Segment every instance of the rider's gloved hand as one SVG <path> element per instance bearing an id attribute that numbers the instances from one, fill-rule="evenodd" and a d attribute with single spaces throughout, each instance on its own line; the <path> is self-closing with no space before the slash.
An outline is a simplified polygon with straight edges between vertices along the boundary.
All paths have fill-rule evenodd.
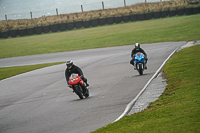
<path id="1" fill-rule="evenodd" d="M 67 81 L 68 87 L 71 88 L 70 84 L 69 86 L 69 81 Z"/>
<path id="2" fill-rule="evenodd" d="M 84 77 L 82 74 L 80 77 L 83 81 Z"/>

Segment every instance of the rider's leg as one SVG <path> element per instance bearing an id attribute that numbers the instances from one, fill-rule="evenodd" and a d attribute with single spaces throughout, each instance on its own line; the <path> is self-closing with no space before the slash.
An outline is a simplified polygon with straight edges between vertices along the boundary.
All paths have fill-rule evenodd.
<path id="1" fill-rule="evenodd" d="M 136 63 L 135 65 L 134 60 L 133 58 L 130 62 L 130 64 L 131 64 L 134 66 L 134 70 L 136 70 Z"/>
<path id="2" fill-rule="evenodd" d="M 147 64 L 148 58 L 146 58 L 145 61 L 145 69 L 147 69 Z"/>
<path id="3" fill-rule="evenodd" d="M 130 65 L 131 63 L 134 67 L 134 60 L 132 60 L 134 59 L 130 60 Z"/>
<path id="4" fill-rule="evenodd" d="M 82 77 L 82 80 L 86 83 L 86 87 L 90 85 L 87 83 L 87 79 L 84 77 Z"/>

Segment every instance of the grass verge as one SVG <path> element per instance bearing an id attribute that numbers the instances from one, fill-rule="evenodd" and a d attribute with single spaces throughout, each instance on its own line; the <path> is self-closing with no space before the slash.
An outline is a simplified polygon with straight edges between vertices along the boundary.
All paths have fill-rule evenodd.
<path id="1" fill-rule="evenodd" d="M 149 132 L 156 133 L 195 133 L 200 132 L 199 123 L 200 125 L 200 97 L 199 99 L 200 93 L 200 73 L 199 69 L 200 63 L 199 59 L 200 55 L 199 51 L 200 49 L 200 44 L 192 47 L 182 50 L 175 54 L 167 63 L 164 67 L 163 70 L 167 79 L 168 84 L 165 91 L 160 98 L 156 101 L 150 104 L 150 106 L 145 110 L 139 113 L 129 116 L 125 117 L 117 122 L 108 125 L 98 130 L 92 133 L 127 133 L 131 132 L 138 133 L 145 133 Z"/>
<path id="2" fill-rule="evenodd" d="M 50 63 L 40 64 L 34 65 L 20 66 L 10 67 L 0 68 L 0 80 L 2 80 L 16 75 L 30 71 L 38 69 L 45 67 L 46 67 L 50 66 L 65 63 L 63 62 L 57 62 L 55 63 Z"/>
<path id="3" fill-rule="evenodd" d="M 0 39 L 0 47 L 1 51 L 0 54 L 0 58 L 14 57 L 19 56 L 34 55 L 39 54 L 60 52 L 76 50 L 88 49 L 97 48 L 117 46 L 127 45 L 131 45 L 137 43 L 135 42 L 144 43 L 166 42 L 175 41 L 185 41 L 198 40 L 200 37 L 200 24 L 199 26 L 200 18 L 200 13 L 195 15 L 185 16 L 178 16 L 174 17 L 148 20 L 149 21 L 141 21 L 119 24 L 103 26 L 96 27 L 92 28 L 61 32 L 55 33 L 30 36 L 15 38 L 4 39 Z"/>

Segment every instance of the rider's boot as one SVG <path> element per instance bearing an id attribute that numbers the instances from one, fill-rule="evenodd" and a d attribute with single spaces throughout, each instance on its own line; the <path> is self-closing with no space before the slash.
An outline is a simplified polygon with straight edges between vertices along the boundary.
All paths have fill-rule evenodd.
<path id="1" fill-rule="evenodd" d="M 145 62 L 145 69 L 147 69 L 147 62 Z"/>
<path id="2" fill-rule="evenodd" d="M 81 87 L 83 88 L 83 94 L 84 96 L 87 91 L 86 90 L 86 86 Z"/>
<path id="3" fill-rule="evenodd" d="M 147 58 L 145 61 L 145 69 L 147 69 Z"/>
<path id="4" fill-rule="evenodd" d="M 89 88 L 85 85 L 83 87 L 83 95 L 86 97 L 90 96 L 89 95 L 89 93 L 87 89 Z"/>
<path id="5" fill-rule="evenodd" d="M 134 70 L 136 70 L 136 63 L 134 63 Z"/>
<path id="6" fill-rule="evenodd" d="M 86 83 L 86 87 L 90 86 L 88 85 L 90 84 Z"/>

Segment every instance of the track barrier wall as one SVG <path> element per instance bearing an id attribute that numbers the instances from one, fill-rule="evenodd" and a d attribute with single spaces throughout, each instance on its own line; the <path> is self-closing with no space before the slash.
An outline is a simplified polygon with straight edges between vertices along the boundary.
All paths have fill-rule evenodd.
<path id="1" fill-rule="evenodd" d="M 16 30 L 12 30 L 4 32 L 0 32 L 0 38 L 6 38 L 11 37 L 13 38 L 19 36 L 30 36 L 30 35 L 46 33 L 53 32 L 64 31 L 76 29 L 94 27 L 106 25 L 116 24 L 123 22 L 128 22 L 133 21 L 131 22 L 138 21 L 147 20 L 161 18 L 170 17 L 178 15 L 178 16 L 183 15 L 191 15 L 200 13 L 200 7 L 191 7 L 189 8 L 179 9 L 175 10 L 163 11 L 154 12 L 139 14 L 125 15 L 127 16 L 100 18 L 94 19 L 86 21 L 76 21 L 68 23 L 63 23 L 55 24 L 47 26 L 41 26 L 32 28 Z"/>

